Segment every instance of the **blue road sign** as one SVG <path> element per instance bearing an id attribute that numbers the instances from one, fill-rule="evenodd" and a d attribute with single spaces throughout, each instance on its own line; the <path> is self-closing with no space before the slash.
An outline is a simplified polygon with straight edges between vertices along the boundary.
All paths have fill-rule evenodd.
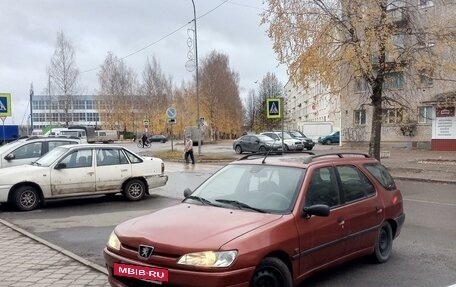
<path id="1" fill-rule="evenodd" d="M 281 118 L 281 99 L 279 98 L 269 98 L 271 99 L 267 99 L 267 118 L 274 119 Z"/>
<path id="2" fill-rule="evenodd" d="M 168 119 L 175 119 L 177 114 L 177 112 L 175 108 L 171 107 L 169 107 L 166 112 Z"/>
<path id="3" fill-rule="evenodd" d="M 7 93 L 0 93 L 0 117 L 4 117 L 11 116 L 11 94 Z"/>

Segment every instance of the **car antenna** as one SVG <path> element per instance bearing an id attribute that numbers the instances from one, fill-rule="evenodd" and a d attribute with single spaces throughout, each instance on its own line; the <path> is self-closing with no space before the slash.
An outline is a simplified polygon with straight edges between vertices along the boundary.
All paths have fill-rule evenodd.
<path id="1" fill-rule="evenodd" d="M 274 140 L 273 147 L 271 148 L 269 149 L 265 155 L 265 156 L 262 161 L 262 164 L 264 164 L 266 159 L 269 155 L 272 149 L 273 151 L 273 148 L 274 147 L 277 140 L 278 139 L 274 139 Z"/>

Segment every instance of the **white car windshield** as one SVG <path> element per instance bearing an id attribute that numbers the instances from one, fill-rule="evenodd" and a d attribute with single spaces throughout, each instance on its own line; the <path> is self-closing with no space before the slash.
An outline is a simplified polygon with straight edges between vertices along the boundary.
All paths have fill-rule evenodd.
<path id="1" fill-rule="evenodd" d="M 293 139 L 288 133 L 284 132 L 283 134 L 283 138 L 286 139 Z M 280 137 L 282 133 L 279 133 L 279 135 Z"/>
<path id="2" fill-rule="evenodd" d="M 295 205 L 297 195 L 305 174 L 305 169 L 290 167 L 260 165 L 232 164 L 223 168 L 198 187 L 191 195 L 192 197 L 186 199 L 186 202 L 195 201 L 200 204 L 205 204 L 214 205 L 227 208 L 237 208 L 249 211 L 256 211 L 283 214 L 289 213 Z"/>
<path id="3" fill-rule="evenodd" d="M 55 148 L 46 154 L 41 157 L 36 161 L 33 163 L 34 165 L 45 166 L 49 166 L 57 160 L 60 156 L 68 151 L 68 148 L 59 146 Z"/>

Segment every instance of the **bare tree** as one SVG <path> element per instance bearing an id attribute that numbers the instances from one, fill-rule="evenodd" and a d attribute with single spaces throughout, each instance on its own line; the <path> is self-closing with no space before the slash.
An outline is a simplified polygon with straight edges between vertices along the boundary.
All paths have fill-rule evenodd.
<path id="1" fill-rule="evenodd" d="M 166 130 L 166 110 L 171 103 L 173 92 L 173 87 L 171 78 L 167 78 L 162 71 L 160 66 L 154 56 L 152 61 L 147 60 L 143 74 L 143 83 L 141 89 L 145 102 L 144 108 L 142 112 L 145 118 L 150 119 L 150 126 L 153 131 L 162 132 Z"/>
<path id="2" fill-rule="evenodd" d="M 65 36 L 61 30 L 57 36 L 56 48 L 51 59 L 50 67 L 48 69 L 48 73 L 50 77 L 50 84 L 52 84 L 52 90 L 58 96 L 59 109 L 63 111 L 65 126 L 68 126 L 71 120 L 71 114 L 73 95 L 77 94 L 78 88 L 77 82 L 78 82 L 79 71 L 76 66 L 75 53 L 74 48 L 70 41 Z"/>
<path id="3" fill-rule="evenodd" d="M 272 98 L 282 98 L 283 94 L 283 85 L 279 81 L 274 73 L 268 72 L 263 78 L 260 84 L 258 93 L 259 95 L 255 100 L 255 106 L 256 110 L 255 115 L 255 130 L 260 131 L 279 129 L 280 127 L 280 119 L 267 119 L 267 110 L 266 112 L 267 99 Z"/>
<path id="4" fill-rule="evenodd" d="M 404 93 L 394 91 L 395 85 L 405 82 L 401 75 L 408 74 L 416 79 L 422 74 L 440 81 L 444 81 L 444 75 L 453 75 L 447 78 L 455 76 L 455 58 L 452 56 L 456 47 L 455 18 L 454 2 L 441 0 L 429 1 L 378 0 L 367 1 L 363 0 L 338 1 L 330 0 L 268 0 L 269 10 L 263 13 L 263 22 L 269 25 L 268 34 L 273 40 L 273 46 L 281 62 L 287 64 L 291 79 L 296 83 L 307 83 L 316 79 L 323 82 L 336 94 L 354 95 L 354 85 L 361 89 L 365 85 L 364 99 L 358 101 L 359 95 L 345 100 L 358 103 L 362 107 L 371 105 L 372 117 L 369 146 L 369 154 L 380 160 L 380 146 L 385 107 L 400 107 L 393 111 L 396 117 L 406 121 L 413 118 L 413 111 L 408 108 L 411 102 L 424 97 L 423 93 L 417 89 Z M 409 112 L 407 116 L 400 109 Z"/>
<path id="5" fill-rule="evenodd" d="M 220 137 L 232 137 L 238 134 L 242 131 L 243 107 L 239 94 L 239 75 L 230 69 L 228 56 L 214 51 L 202 60 L 200 75 L 200 80 L 201 106 L 202 114 L 217 138 Z"/>
<path id="6" fill-rule="evenodd" d="M 114 56 L 112 52 L 109 52 L 104 62 L 101 66 L 101 70 L 98 75 L 100 88 L 98 94 L 99 102 L 102 106 L 98 107 L 101 118 L 105 126 L 112 129 L 122 130 L 126 131 L 131 126 L 133 129 L 132 112 L 133 114 L 132 96 L 136 94 L 137 86 L 136 74 L 129 68 L 125 64 L 122 60 Z"/>
<path id="7" fill-rule="evenodd" d="M 257 103 L 257 97 L 255 91 L 253 89 L 248 92 L 247 98 L 244 101 L 245 110 L 246 110 L 244 118 L 244 122 L 246 127 L 248 127 L 249 131 L 253 131 L 255 126 L 255 121 L 257 109 L 255 103 L 256 101 Z"/>

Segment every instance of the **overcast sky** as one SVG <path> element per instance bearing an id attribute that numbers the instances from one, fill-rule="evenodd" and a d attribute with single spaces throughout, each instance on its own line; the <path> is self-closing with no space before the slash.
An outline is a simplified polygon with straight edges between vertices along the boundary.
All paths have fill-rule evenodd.
<path id="1" fill-rule="evenodd" d="M 25 124 L 29 115 L 28 101 L 30 86 L 32 82 L 35 94 L 42 94 L 48 83 L 47 71 L 55 46 L 58 31 L 62 31 L 75 48 L 77 66 L 81 72 L 80 82 L 84 89 L 82 93 L 95 94 L 98 85 L 97 78 L 98 68 L 105 58 L 108 51 L 112 51 L 117 57 L 125 57 L 124 62 L 137 73 L 139 79 L 147 59 L 155 56 L 165 74 L 172 77 L 175 84 L 190 80 L 193 74 L 186 70 L 188 29 L 193 27 L 193 23 L 185 25 L 193 19 L 193 9 L 191 0 L 79 0 L 75 1 L 59 0 L 0 0 L 0 36 L 2 40 L 0 46 L 0 93 L 11 93 L 13 115 L 6 120 L 6 124 Z M 231 69 L 239 73 L 240 79 L 241 96 L 245 96 L 250 89 L 257 89 L 258 83 L 267 72 L 274 72 L 283 85 L 287 81 L 285 67 L 278 65 L 277 58 L 272 49 L 272 43 L 265 33 L 267 26 L 260 26 L 259 14 L 264 7 L 261 0 L 230 0 L 226 2 L 219 0 L 195 0 L 197 19 L 198 51 L 200 61 L 213 50 L 228 55 Z"/>

